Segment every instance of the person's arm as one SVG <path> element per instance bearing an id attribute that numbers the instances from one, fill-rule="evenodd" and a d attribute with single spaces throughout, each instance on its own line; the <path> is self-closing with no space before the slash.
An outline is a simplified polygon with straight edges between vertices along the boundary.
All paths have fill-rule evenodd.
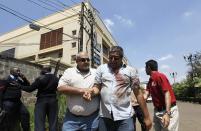
<path id="1" fill-rule="evenodd" d="M 23 84 L 20 85 L 20 88 L 25 91 L 27 92 L 31 92 L 37 89 L 39 89 L 42 84 L 41 84 L 43 80 L 44 82 L 44 76 L 40 76 L 36 78 L 34 82 L 30 85 L 30 83 L 28 81 Z M 26 83 L 28 84 L 25 84 Z"/>
<path id="2" fill-rule="evenodd" d="M 7 84 L 6 80 L 0 80 L 0 111 L 1 111 L 3 104 L 2 106 L 4 92 L 5 92 Z"/>
<path id="3" fill-rule="evenodd" d="M 139 104 L 139 105 L 143 112 L 144 116 L 144 120 L 146 127 L 147 130 L 151 129 L 152 125 L 151 119 L 149 114 L 147 106 L 144 98 L 142 90 L 139 88 L 134 88 L 133 91 Z"/>
<path id="4" fill-rule="evenodd" d="M 2 108 L 2 102 L 4 89 L 5 87 L 4 86 L 0 84 L 0 112 Z"/>
<path id="5" fill-rule="evenodd" d="M 83 98 L 90 101 L 92 98 L 93 97 L 99 95 L 100 93 L 102 81 L 102 73 L 101 66 L 99 66 L 96 71 L 95 81 L 93 87 L 89 90 L 86 92 L 85 93 L 83 96 Z"/>
<path id="6" fill-rule="evenodd" d="M 88 91 L 88 88 L 80 88 L 67 85 L 60 85 L 62 86 L 58 86 L 57 89 L 59 92 L 66 94 L 83 95 L 84 94 L 87 89 Z"/>
<path id="7" fill-rule="evenodd" d="M 162 118 L 162 122 L 164 127 L 167 128 L 169 126 L 171 111 L 170 112 L 171 104 L 171 98 L 169 90 L 170 86 L 169 88 L 170 84 L 169 81 L 165 75 L 161 75 L 160 77 L 157 77 L 157 83 L 159 87 L 160 85 L 161 89 L 160 89 L 163 94 L 165 100 L 165 104 L 166 110 Z"/>
<path id="8" fill-rule="evenodd" d="M 139 79 L 137 70 L 132 69 L 134 70 L 131 73 L 131 86 L 133 90 L 134 94 L 135 95 L 141 109 L 142 109 L 144 116 L 144 122 L 146 126 L 147 131 L 148 130 L 151 129 L 152 125 L 152 124 L 148 110 L 145 99 L 144 98 L 142 90 L 140 88 L 140 81 Z"/>
<path id="9" fill-rule="evenodd" d="M 27 92 L 31 92 L 39 88 L 39 83 L 36 81 L 35 81 L 29 86 L 20 85 L 20 88 L 23 90 Z"/>
<path id="10" fill-rule="evenodd" d="M 85 91 L 83 95 L 83 98 L 86 100 L 91 101 L 92 97 L 96 96 L 100 94 L 100 90 L 101 86 L 98 84 L 94 84 L 93 87 L 88 90 Z"/>
<path id="11" fill-rule="evenodd" d="M 167 128 L 169 125 L 170 121 L 171 109 L 170 111 L 171 106 L 170 108 L 171 104 L 171 97 L 169 91 L 167 91 L 163 94 L 165 95 L 165 99 L 166 111 L 164 114 L 162 118 L 162 122 L 165 128 Z"/>
<path id="12" fill-rule="evenodd" d="M 75 95 L 83 95 L 85 91 L 86 90 L 88 90 L 84 88 L 74 87 L 71 83 L 71 76 L 73 75 L 72 72 L 72 68 L 68 68 L 70 69 L 65 70 L 64 74 L 63 74 L 58 83 L 57 91 L 61 93 Z"/>
<path id="13" fill-rule="evenodd" d="M 147 100 L 150 94 L 148 90 L 144 90 L 144 91 L 143 95 L 145 100 Z"/>
<path id="14" fill-rule="evenodd" d="M 165 97 L 166 111 L 168 113 L 170 113 L 171 103 L 171 97 L 169 91 L 166 91 L 165 93 Z"/>
<path id="15" fill-rule="evenodd" d="M 24 74 L 20 73 L 19 76 L 23 81 L 21 84 L 25 86 L 29 86 L 30 84 L 29 80 L 28 80 Z"/>
<path id="16" fill-rule="evenodd" d="M 101 85 L 99 84 L 94 84 L 93 88 L 91 89 L 93 89 L 92 96 L 96 96 L 100 94 Z"/>

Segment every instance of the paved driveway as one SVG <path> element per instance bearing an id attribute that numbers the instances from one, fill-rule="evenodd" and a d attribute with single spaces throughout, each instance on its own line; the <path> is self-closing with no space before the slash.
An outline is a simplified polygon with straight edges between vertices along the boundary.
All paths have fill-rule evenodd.
<path id="1" fill-rule="evenodd" d="M 184 102 L 177 102 L 177 103 L 179 110 L 180 116 L 180 120 L 179 131 L 201 131 L 201 105 L 199 104 L 195 104 Z M 153 117 L 153 108 L 152 103 L 148 103 L 148 107 L 151 114 Z M 140 131 L 140 127 L 138 122 L 137 125 L 137 131 Z M 153 129 L 151 130 L 153 131 Z"/>

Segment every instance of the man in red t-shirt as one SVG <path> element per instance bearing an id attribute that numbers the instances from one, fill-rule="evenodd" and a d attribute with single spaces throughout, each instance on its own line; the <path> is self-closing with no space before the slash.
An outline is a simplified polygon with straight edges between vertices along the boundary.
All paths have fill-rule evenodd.
<path id="1" fill-rule="evenodd" d="M 150 94 L 152 97 L 154 108 L 154 116 L 153 120 L 154 124 L 154 127 L 156 131 L 178 131 L 179 121 L 179 117 L 178 108 L 176 104 L 176 99 L 172 88 L 166 76 L 162 73 L 158 72 L 158 65 L 156 61 L 154 60 L 150 60 L 146 62 L 146 71 L 147 75 L 150 75 L 149 81 L 147 85 L 147 89 L 145 95 L 145 99 L 147 99 Z"/>

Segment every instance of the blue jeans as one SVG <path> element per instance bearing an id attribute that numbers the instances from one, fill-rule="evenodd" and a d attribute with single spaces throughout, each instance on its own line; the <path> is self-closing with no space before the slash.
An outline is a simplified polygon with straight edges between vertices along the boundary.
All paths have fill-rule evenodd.
<path id="1" fill-rule="evenodd" d="M 133 119 L 131 118 L 123 120 L 113 121 L 113 120 L 108 118 L 100 117 L 99 122 L 99 131 L 134 131 L 134 128 Z"/>
<path id="2" fill-rule="evenodd" d="M 62 131 L 97 131 L 98 127 L 99 119 L 98 111 L 97 111 L 94 113 L 88 116 L 77 116 L 73 114 L 69 111 L 68 110 L 65 116 L 63 124 Z"/>

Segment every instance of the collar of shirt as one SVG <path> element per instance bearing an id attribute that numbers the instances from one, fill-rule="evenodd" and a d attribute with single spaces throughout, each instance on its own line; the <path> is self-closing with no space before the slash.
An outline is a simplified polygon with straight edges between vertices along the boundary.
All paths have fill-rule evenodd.
<path id="1" fill-rule="evenodd" d="M 121 70 L 127 67 L 127 65 L 126 64 L 122 64 L 120 68 L 118 69 Z M 112 69 L 109 65 L 108 63 L 107 65 L 110 70 L 111 72 L 112 70 Z"/>
<path id="2" fill-rule="evenodd" d="M 11 73 L 10 76 L 12 79 L 16 79 L 15 78 Z"/>
<path id="3" fill-rule="evenodd" d="M 152 71 L 151 73 L 151 77 L 150 77 L 153 81 L 155 79 L 159 72 L 157 71 Z"/>
<path id="4" fill-rule="evenodd" d="M 53 74 L 50 72 L 46 72 L 48 73 L 44 73 L 47 74 Z"/>
<path id="5" fill-rule="evenodd" d="M 76 69 L 77 73 L 81 74 L 84 78 L 85 78 L 91 75 L 91 69 L 88 70 L 90 71 L 86 72 L 88 73 L 82 72 L 77 68 Z"/>

